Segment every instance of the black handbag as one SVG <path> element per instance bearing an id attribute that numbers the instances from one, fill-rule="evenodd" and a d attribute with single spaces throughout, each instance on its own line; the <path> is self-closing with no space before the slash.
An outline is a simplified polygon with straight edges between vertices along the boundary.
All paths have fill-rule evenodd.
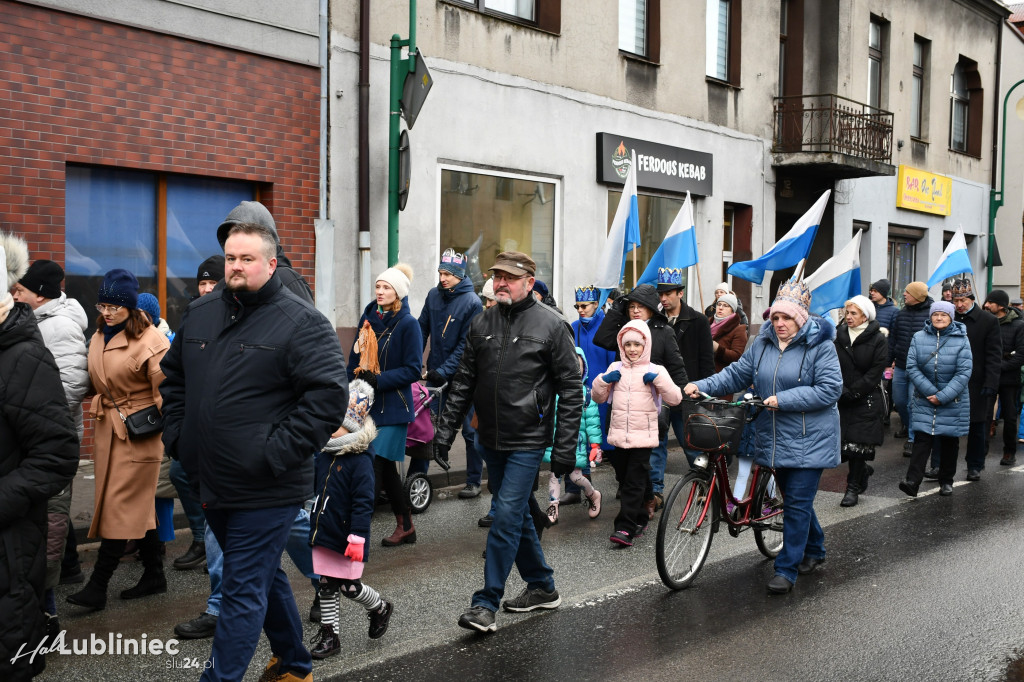
<path id="1" fill-rule="evenodd" d="M 124 424 L 129 438 L 141 439 L 159 434 L 162 430 L 163 424 L 163 417 L 159 409 L 156 405 L 149 406 L 127 416 L 123 414 L 108 391 L 104 391 L 113 404 Z"/>
<path id="2" fill-rule="evenodd" d="M 685 424 L 685 436 L 687 448 L 710 453 L 725 451 L 731 453 L 737 452 L 746 420 L 746 408 L 742 406 L 728 405 L 717 402 L 684 400 Z"/>

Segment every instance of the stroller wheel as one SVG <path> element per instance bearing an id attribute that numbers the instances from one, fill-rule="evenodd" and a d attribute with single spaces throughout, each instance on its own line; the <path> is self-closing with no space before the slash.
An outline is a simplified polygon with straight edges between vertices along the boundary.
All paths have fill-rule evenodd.
<path id="1" fill-rule="evenodd" d="M 406 478 L 404 486 L 407 502 L 413 514 L 419 514 L 425 511 L 429 506 L 432 500 L 432 486 L 427 475 L 423 473 L 415 473 Z"/>

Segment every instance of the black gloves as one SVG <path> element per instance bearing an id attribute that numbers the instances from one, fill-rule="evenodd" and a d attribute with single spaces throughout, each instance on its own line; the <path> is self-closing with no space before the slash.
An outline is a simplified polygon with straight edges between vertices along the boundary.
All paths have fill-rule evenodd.
<path id="1" fill-rule="evenodd" d="M 552 474 L 558 477 L 564 476 L 569 474 L 575 469 L 574 464 L 569 464 L 557 461 L 552 456 L 551 463 L 551 470 Z"/>
<path id="2" fill-rule="evenodd" d="M 355 377 L 364 381 L 368 384 L 375 390 L 377 389 L 378 375 L 368 371 L 366 372 L 359 372 Z"/>
<path id="3" fill-rule="evenodd" d="M 447 446 L 435 441 L 433 445 L 433 459 L 442 470 L 446 471 L 450 470 L 449 455 L 450 446 Z"/>
<path id="4" fill-rule="evenodd" d="M 440 372 L 436 370 L 429 370 L 426 376 L 426 381 L 433 386 L 440 386 L 446 383 L 446 379 Z"/>

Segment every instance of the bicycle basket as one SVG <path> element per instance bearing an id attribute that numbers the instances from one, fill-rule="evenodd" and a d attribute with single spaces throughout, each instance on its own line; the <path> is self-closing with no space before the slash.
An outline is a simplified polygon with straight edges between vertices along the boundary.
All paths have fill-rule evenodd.
<path id="1" fill-rule="evenodd" d="M 691 449 L 711 453 L 715 453 L 723 451 L 736 452 L 738 448 L 746 421 L 746 410 L 744 406 L 730 405 L 718 402 L 686 400 L 684 408 L 687 414 L 685 422 L 685 432 L 686 446 Z"/>

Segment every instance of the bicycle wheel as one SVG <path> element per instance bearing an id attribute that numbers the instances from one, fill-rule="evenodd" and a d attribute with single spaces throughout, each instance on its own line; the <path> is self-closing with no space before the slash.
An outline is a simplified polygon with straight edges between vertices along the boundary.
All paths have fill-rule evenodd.
<path id="1" fill-rule="evenodd" d="M 769 469 L 761 469 L 752 500 L 751 524 L 754 529 L 755 541 L 758 548 L 767 558 L 774 559 L 779 553 L 783 545 L 783 526 L 784 518 L 782 492 L 777 484 L 774 476 Z"/>
<path id="2" fill-rule="evenodd" d="M 658 570 L 663 583 L 671 589 L 680 590 L 688 587 L 700 570 L 708 555 L 713 536 L 714 522 L 718 501 L 718 491 L 712 488 L 710 479 L 701 473 L 689 472 L 673 488 L 666 499 L 659 524 L 656 543 L 656 554 Z"/>

